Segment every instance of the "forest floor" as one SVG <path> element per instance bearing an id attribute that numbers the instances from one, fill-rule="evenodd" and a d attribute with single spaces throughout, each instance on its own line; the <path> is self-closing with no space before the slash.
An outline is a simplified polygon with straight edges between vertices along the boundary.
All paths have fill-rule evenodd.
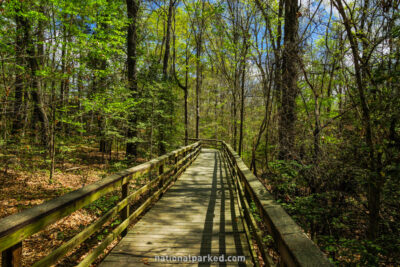
<path id="1" fill-rule="evenodd" d="M 95 148 L 84 145 L 74 146 L 73 151 L 63 153 L 62 159 L 57 162 L 55 174 L 51 182 L 49 180 L 49 161 L 44 160 L 37 151 L 28 147 L 23 153 L 10 150 L 0 152 L 0 218 L 8 216 L 39 204 L 47 200 L 60 196 L 94 182 L 108 175 L 126 167 L 123 162 L 117 159 L 123 159 L 123 153 L 119 152 L 117 157 L 116 151 L 112 153 L 113 160 L 110 161 Z M 118 200 L 118 195 L 110 198 L 102 198 L 87 207 L 79 210 L 51 225 L 34 235 L 24 240 L 23 247 L 23 266 L 30 266 L 44 256 L 48 255 L 51 251 L 76 234 L 96 219 L 110 206 Z M 92 243 L 98 243 L 103 237 L 103 233 L 98 233 L 95 237 L 84 244 L 69 257 L 67 257 L 59 264 L 63 266 L 73 266 L 88 253 L 88 246 Z"/>

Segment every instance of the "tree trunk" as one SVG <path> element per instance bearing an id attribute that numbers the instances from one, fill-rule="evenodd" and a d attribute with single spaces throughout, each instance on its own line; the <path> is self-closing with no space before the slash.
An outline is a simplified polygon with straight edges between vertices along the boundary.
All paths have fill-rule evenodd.
<path id="1" fill-rule="evenodd" d="M 17 14 L 15 19 L 16 21 L 16 39 L 15 43 L 16 63 L 19 67 L 17 70 L 15 78 L 15 93 L 14 98 L 15 96 L 14 109 L 14 121 L 13 119 L 11 134 L 14 135 L 18 133 L 22 128 L 23 124 L 22 123 L 23 119 L 22 112 L 23 88 L 24 79 L 23 78 L 23 69 L 25 64 L 24 55 L 25 50 L 24 33 L 24 25 L 27 23 L 26 18 L 21 15 L 21 8 L 16 8 L 16 12 Z"/>
<path id="2" fill-rule="evenodd" d="M 23 24 L 24 30 L 24 41 L 27 48 L 28 60 L 29 65 L 30 69 L 31 81 L 31 96 L 34 103 L 34 120 L 39 120 L 41 127 L 41 141 L 42 145 L 47 147 L 49 145 L 49 141 L 50 131 L 48 118 L 44 106 L 44 102 L 41 93 L 41 85 L 37 73 L 40 69 L 38 62 L 38 59 L 44 56 L 36 53 L 34 43 L 31 37 L 31 27 L 26 19 Z M 39 49 L 39 53 L 41 52 Z"/>
<path id="3" fill-rule="evenodd" d="M 169 3 L 169 5 L 167 17 L 167 25 L 165 41 L 165 49 L 163 63 L 163 74 L 164 80 L 167 80 L 168 78 L 168 64 L 170 52 L 170 36 L 172 21 L 172 17 L 173 9 L 175 2 L 174 0 L 170 0 Z"/>
<path id="4" fill-rule="evenodd" d="M 245 88 L 245 84 L 246 64 L 246 59 L 248 48 L 247 39 L 245 36 L 243 41 L 244 49 L 244 54 L 241 56 L 243 57 L 242 64 L 242 69 L 241 90 L 241 100 L 240 115 L 239 144 L 238 153 L 240 157 L 242 155 L 243 143 L 243 130 L 244 118 Z"/>
<path id="5" fill-rule="evenodd" d="M 165 38 L 165 48 L 163 62 L 163 77 L 164 81 L 168 81 L 168 63 L 170 55 L 170 45 L 173 9 L 175 2 L 174 0 L 170 0 L 168 9 L 166 30 L 164 40 Z M 164 116 L 161 113 L 159 116 L 159 131 L 158 136 L 159 141 L 158 143 L 159 151 L 159 155 L 165 154 L 167 150 L 166 147 L 166 138 L 165 131 L 167 127 L 167 122 Z M 160 109 L 164 112 L 169 112 L 170 118 L 172 118 L 173 112 L 173 105 L 164 104 L 168 102 L 168 87 L 162 87 L 161 89 L 162 91 L 160 95 Z"/>
<path id="6" fill-rule="evenodd" d="M 127 57 L 128 79 L 128 85 L 131 92 L 131 97 L 136 98 L 138 93 L 137 86 L 136 54 L 137 40 L 137 23 L 140 0 L 126 0 L 127 8 L 127 14 L 129 22 L 128 28 L 127 43 Z M 137 121 L 137 116 L 132 110 L 129 117 L 129 122 L 128 131 L 127 135 L 128 139 L 133 139 L 137 137 L 137 131 L 136 127 Z M 136 140 L 128 140 L 126 147 L 126 157 L 137 157 L 137 144 Z"/>
<path id="7" fill-rule="evenodd" d="M 363 78 L 363 67 L 365 70 L 364 62 L 360 57 L 358 48 L 359 44 L 352 31 L 351 23 L 346 14 L 341 0 L 335 0 L 334 3 L 343 19 L 343 21 L 352 52 L 355 72 L 357 89 L 359 94 L 362 113 L 362 122 L 365 134 L 365 140 L 369 150 L 369 168 L 371 173 L 368 179 L 368 189 L 367 194 L 369 214 L 369 224 L 367 233 L 369 240 L 375 240 L 379 232 L 379 217 L 381 201 L 380 198 L 382 188 L 383 178 L 380 171 L 377 167 L 380 161 L 375 159 L 375 149 L 372 138 L 372 127 L 371 123 L 370 112 L 365 94 L 365 82 Z"/>
<path id="8" fill-rule="evenodd" d="M 200 16 L 201 16 L 198 28 L 198 32 L 197 32 L 195 37 L 196 45 L 196 138 L 199 138 L 199 134 L 200 112 L 200 97 L 202 82 L 202 69 L 201 58 L 202 54 L 203 36 L 204 20 L 203 13 L 205 5 L 205 1 L 201 1 L 202 8 L 201 6 Z"/>
<path id="9" fill-rule="evenodd" d="M 188 145 L 188 71 L 189 73 L 188 64 L 189 59 L 188 54 L 188 43 L 186 46 L 186 59 L 185 63 L 186 67 L 185 74 L 185 81 L 184 100 L 184 114 L 185 134 L 185 145 Z"/>
<path id="10" fill-rule="evenodd" d="M 297 0 L 285 0 L 285 14 L 284 37 L 284 45 L 282 69 L 282 81 L 285 81 L 282 84 L 282 106 L 280 115 L 279 136 L 279 145 L 280 149 L 279 154 L 279 159 L 293 159 L 295 132 L 296 110 L 296 105 L 295 101 L 298 93 L 297 85 L 299 53 L 298 45 L 298 20 L 297 16 L 298 8 L 298 4 Z"/>
<path id="11" fill-rule="evenodd" d="M 233 127 L 233 148 L 236 152 L 237 150 L 237 108 L 236 93 L 236 89 L 233 93 Z"/>
<path id="12" fill-rule="evenodd" d="M 196 44 L 196 138 L 199 138 L 199 132 L 200 112 L 200 101 L 201 81 L 201 71 L 202 73 L 201 67 L 201 63 L 200 59 L 202 52 L 202 38 L 201 33 Z"/>
<path id="13" fill-rule="evenodd" d="M 239 140 L 238 155 L 240 156 L 242 155 L 243 137 L 243 133 L 244 115 L 244 105 L 245 93 L 244 95 L 245 89 L 245 61 L 243 64 L 242 74 L 241 89 L 241 98 L 240 117 L 240 123 L 239 136 Z"/>
<path id="14" fill-rule="evenodd" d="M 185 140 L 185 145 L 188 145 L 188 85 L 189 63 L 189 37 L 186 41 L 185 56 L 185 85 L 182 85 L 179 80 L 177 75 L 175 66 L 176 60 L 176 55 L 175 36 L 175 32 L 174 30 L 173 38 L 173 71 L 175 79 L 178 85 L 184 92 L 184 118 Z M 175 15 L 174 17 L 174 28 L 175 30 Z"/>

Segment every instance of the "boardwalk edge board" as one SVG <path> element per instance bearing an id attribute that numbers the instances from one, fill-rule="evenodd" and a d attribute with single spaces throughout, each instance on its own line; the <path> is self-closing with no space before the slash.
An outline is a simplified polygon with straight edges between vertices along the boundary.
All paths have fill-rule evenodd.
<path id="1" fill-rule="evenodd" d="M 275 266 L 268 254 L 262 240 L 262 232 L 252 214 L 249 203 L 254 202 L 258 208 L 258 212 L 269 233 L 273 238 L 275 246 L 279 254 L 279 264 L 286 266 L 323 267 L 333 265 L 314 243 L 274 199 L 261 182 L 257 179 L 230 145 L 221 140 L 211 139 L 189 139 L 196 142 L 144 163 L 109 176 L 99 181 L 69 193 L 13 215 L 0 219 L 0 252 L 2 252 L 2 263 L 6 266 L 20 266 L 22 259 L 22 243 L 24 239 L 42 230 L 47 226 L 93 202 L 108 193 L 117 190 L 122 190 L 122 199 L 114 207 L 93 223 L 68 241 L 37 262 L 33 266 L 49 266 L 55 263 L 86 240 L 107 222 L 119 215 L 123 218 L 121 223 L 77 266 L 88 266 L 97 259 L 112 242 L 121 236 L 125 236 L 130 223 L 135 220 L 163 195 L 169 188 L 171 183 L 177 179 L 195 160 L 204 146 L 218 149 L 223 157 L 219 157 L 221 161 L 228 170 L 237 203 L 241 220 L 241 235 L 245 236 L 255 265 L 259 266 L 252 244 L 254 239 L 267 266 Z M 129 194 L 128 189 L 129 182 L 149 173 L 152 178 L 148 183 L 137 190 Z M 130 214 L 128 204 L 139 196 L 153 189 L 157 189 L 139 206 Z M 190 192 L 190 185 L 185 191 L 181 188 L 175 189 L 171 196 L 175 199 L 174 194 Z M 197 192 L 199 196 L 203 197 L 208 195 Z M 214 204 L 222 201 L 215 199 Z M 156 171 L 157 175 L 152 177 Z M 203 237 L 210 237 L 203 234 Z"/>
<path id="2" fill-rule="evenodd" d="M 2 252 L 2 263 L 11 266 L 15 266 L 21 263 L 21 253 L 15 253 L 22 249 L 22 241 L 60 219 L 82 208 L 108 193 L 119 189 L 123 189 L 126 184 L 133 180 L 158 168 L 163 172 L 155 179 L 159 182 L 165 179 L 166 174 L 170 175 L 174 172 L 176 177 L 191 163 L 201 150 L 201 142 L 196 142 L 144 163 L 109 176 L 99 181 L 54 199 L 48 201 L 34 207 L 1 219 L 0 220 L 0 252 Z M 95 226 L 90 226 L 79 235 L 63 245 L 54 251 L 49 256 L 40 266 L 48 266 L 55 261 L 88 238 L 87 234 L 92 234 L 95 230 L 106 222 L 105 220 L 113 217 L 127 205 L 128 201 L 122 200 L 115 209 L 106 214 L 93 224 Z M 153 180 L 137 191 L 143 193 L 150 188 L 149 184 L 154 185 L 158 183 Z M 164 166 L 172 165 L 164 172 Z M 171 160 L 175 164 L 170 164 Z M 19 255 L 17 260 L 15 255 Z M 130 199 L 134 197 L 131 195 Z"/>

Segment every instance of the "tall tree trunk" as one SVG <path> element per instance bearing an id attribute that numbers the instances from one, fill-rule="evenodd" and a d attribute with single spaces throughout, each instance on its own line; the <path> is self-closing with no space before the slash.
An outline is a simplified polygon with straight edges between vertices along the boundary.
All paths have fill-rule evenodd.
<path id="1" fill-rule="evenodd" d="M 173 41 L 173 71 L 175 79 L 178 85 L 184 92 L 184 118 L 185 140 L 185 145 L 188 145 L 188 85 L 189 63 L 189 37 L 186 41 L 185 56 L 185 83 L 183 86 L 180 82 L 177 76 L 175 65 L 176 61 L 176 57 L 175 36 L 175 32 L 174 30 Z M 174 26 L 175 24 L 175 16 L 174 18 Z"/>
<path id="2" fill-rule="evenodd" d="M 25 32 L 24 41 L 27 46 L 28 61 L 30 69 L 31 81 L 31 96 L 34 103 L 34 120 L 38 120 L 41 125 L 41 139 L 42 145 L 47 146 L 49 145 L 49 141 L 50 131 L 49 122 L 44 106 L 44 102 L 41 93 L 41 84 L 37 75 L 37 72 L 41 69 L 38 63 L 38 59 L 44 56 L 36 53 L 34 43 L 31 37 L 31 27 L 26 19 L 23 26 Z M 37 51 L 40 53 L 41 51 Z"/>
<path id="3" fill-rule="evenodd" d="M 189 57 L 188 53 L 189 51 L 188 46 L 188 42 L 186 45 L 186 50 L 185 69 L 185 80 L 184 99 L 184 115 L 185 133 L 185 145 L 188 145 L 188 82 L 189 64 L 188 66 L 189 61 Z"/>
<path id="4" fill-rule="evenodd" d="M 61 75 L 64 75 L 66 70 L 66 56 L 67 36 L 66 27 L 67 26 L 63 25 L 63 40 L 61 50 Z M 60 87 L 61 105 L 64 105 L 65 98 L 66 98 L 65 94 L 66 88 L 66 83 L 67 83 L 65 78 L 64 76 L 61 80 Z"/>
<path id="5" fill-rule="evenodd" d="M 256 141 L 253 145 L 252 152 L 252 157 L 251 161 L 250 168 L 253 172 L 253 174 L 257 176 L 256 159 L 256 152 L 260 142 L 263 133 L 266 129 L 265 142 L 265 155 L 266 165 L 268 168 L 268 144 L 269 142 L 268 129 L 270 114 L 269 110 L 270 104 L 270 96 L 271 92 L 272 80 L 267 81 L 266 75 L 264 73 L 262 76 L 262 80 L 264 89 L 263 90 L 265 93 L 265 115 L 263 120 L 260 126 L 258 135 Z"/>
<path id="6" fill-rule="evenodd" d="M 233 110 L 233 148 L 236 152 L 237 150 L 237 104 L 236 89 L 233 93 L 233 104 L 232 102 Z"/>
<path id="7" fill-rule="evenodd" d="M 199 133 L 200 113 L 200 95 L 202 78 L 201 75 L 202 70 L 201 69 L 201 62 L 200 58 L 202 53 L 202 38 L 201 33 L 196 43 L 196 138 L 199 138 Z"/>
<path id="8" fill-rule="evenodd" d="M 128 28 L 127 43 L 127 56 L 128 78 L 128 85 L 131 92 L 131 97 L 136 98 L 138 94 L 137 83 L 137 74 L 136 65 L 137 61 L 136 57 L 137 37 L 137 25 L 138 13 L 140 4 L 140 0 L 126 0 L 127 8 L 127 14 L 129 22 Z M 132 111 L 130 114 L 128 131 L 127 135 L 128 139 L 132 139 L 137 137 L 137 131 L 136 127 L 137 121 L 137 115 Z M 126 157 L 137 157 L 137 142 L 134 140 L 128 140 L 126 147 Z"/>
<path id="9" fill-rule="evenodd" d="M 100 136 L 99 147 L 99 151 L 102 152 L 102 157 L 104 160 L 104 154 L 110 154 L 112 149 L 112 139 L 108 138 L 106 134 L 107 128 L 107 118 L 103 115 L 101 111 L 97 111 L 98 125 L 98 135 Z M 94 60 L 95 74 L 94 81 L 98 81 L 93 89 L 93 92 L 97 92 L 102 94 L 106 92 L 107 84 L 107 79 L 103 74 L 97 75 L 98 71 L 106 71 L 108 63 L 106 58 L 95 56 Z M 109 27 L 107 23 L 101 22 L 99 26 L 100 31 L 107 31 Z M 99 39 L 103 42 L 105 42 L 104 37 L 97 36 L 95 37 Z M 108 15 L 104 14 L 104 19 L 108 19 Z M 109 5 L 110 0 L 107 0 L 105 4 Z"/>
<path id="10" fill-rule="evenodd" d="M 245 88 L 246 60 L 248 48 L 247 39 L 245 36 L 243 40 L 244 49 L 244 53 L 242 56 L 243 59 L 241 65 L 242 65 L 242 69 L 241 90 L 241 100 L 240 115 L 239 144 L 238 153 L 240 157 L 242 155 L 243 143 L 243 134 L 244 118 L 245 92 Z"/>
<path id="11" fill-rule="evenodd" d="M 375 240 L 379 232 L 379 217 L 381 201 L 381 195 L 383 180 L 381 173 L 377 165 L 380 165 L 380 160 L 375 159 L 375 148 L 373 143 L 371 118 L 366 96 L 365 91 L 366 84 L 363 78 L 363 72 L 366 68 L 364 60 L 360 58 L 359 49 L 359 44 L 352 30 L 351 22 L 347 16 L 341 0 L 335 0 L 334 3 L 342 18 L 350 45 L 352 51 L 355 73 L 357 89 L 359 94 L 360 102 L 362 113 L 362 122 L 365 134 L 365 140 L 369 150 L 369 164 L 370 173 L 368 180 L 368 189 L 367 194 L 369 214 L 369 224 L 367 233 L 369 240 Z"/>
<path id="12" fill-rule="evenodd" d="M 168 72 L 168 65 L 170 54 L 170 44 L 172 23 L 173 9 L 175 2 L 174 0 L 170 0 L 168 8 L 167 21 L 165 33 L 165 48 L 163 62 L 163 77 L 164 81 L 167 81 L 169 77 Z M 159 150 L 159 154 L 161 155 L 165 154 L 167 150 L 166 147 L 166 139 L 165 141 L 166 136 L 165 131 L 167 127 L 167 122 L 163 114 L 159 114 L 159 132 L 158 137 L 159 141 L 158 144 Z M 170 115 L 170 118 L 172 118 L 173 112 L 173 105 L 166 104 L 168 101 L 168 87 L 165 86 L 161 88 L 162 91 L 160 97 L 160 109 Z"/>
<path id="13" fill-rule="evenodd" d="M 60 96 L 61 100 L 59 104 L 61 108 L 67 105 L 68 104 L 69 84 L 69 77 L 67 73 L 67 69 L 69 68 L 68 63 L 68 50 L 69 52 L 67 45 L 69 41 L 68 35 L 69 35 L 68 29 L 66 25 L 67 21 L 67 15 L 65 15 L 62 29 L 62 41 L 63 39 L 61 50 L 61 74 L 64 76 L 61 78 L 60 87 Z M 68 131 L 68 125 L 60 121 L 62 132 L 65 136 L 66 135 Z M 60 116 L 64 117 L 68 116 L 67 112 L 61 112 Z M 71 20 L 72 22 L 72 18 L 68 18 Z"/>
<path id="14" fill-rule="evenodd" d="M 19 7 L 16 10 L 16 15 L 15 19 L 16 23 L 16 38 L 15 45 L 16 61 L 16 65 L 18 66 L 15 78 L 15 93 L 14 98 L 15 96 L 14 109 L 14 121 L 13 119 L 11 134 L 14 135 L 18 133 L 18 131 L 22 129 L 23 123 L 22 124 L 23 118 L 22 114 L 23 86 L 24 81 L 23 76 L 23 71 L 25 63 L 24 56 L 25 49 L 24 34 L 24 26 L 27 22 L 25 17 L 20 14 L 23 8 Z M 22 5 L 22 3 L 19 4 Z"/>
<path id="15" fill-rule="evenodd" d="M 296 119 L 296 105 L 295 101 L 298 93 L 297 85 L 299 53 L 298 34 L 298 0 L 285 0 L 285 14 L 284 37 L 284 45 L 282 69 L 282 81 L 285 81 L 282 84 L 282 106 L 280 114 L 279 137 L 279 159 L 289 159 L 293 158 L 295 133 L 295 129 L 294 127 Z"/>
<path id="16" fill-rule="evenodd" d="M 238 155 L 240 156 L 242 155 L 243 139 L 243 133 L 244 115 L 244 107 L 245 93 L 244 95 L 245 89 L 245 61 L 243 64 L 242 74 L 241 89 L 241 98 L 240 117 L 240 123 L 239 136 L 239 140 Z"/>
<path id="17" fill-rule="evenodd" d="M 173 9 L 175 2 L 174 0 L 170 0 L 169 3 L 167 18 L 167 26 L 165 40 L 165 49 L 163 61 L 163 74 L 164 80 L 167 80 L 168 78 L 168 64 L 170 53 L 170 37 L 171 33 L 172 19 Z"/>
<path id="18" fill-rule="evenodd" d="M 200 97 L 202 82 L 202 70 L 201 57 L 202 55 L 203 37 L 204 20 L 203 13 L 204 13 L 205 1 L 201 1 L 200 20 L 198 27 L 198 31 L 195 36 L 196 46 L 196 138 L 199 138 L 199 134 L 200 114 Z"/>

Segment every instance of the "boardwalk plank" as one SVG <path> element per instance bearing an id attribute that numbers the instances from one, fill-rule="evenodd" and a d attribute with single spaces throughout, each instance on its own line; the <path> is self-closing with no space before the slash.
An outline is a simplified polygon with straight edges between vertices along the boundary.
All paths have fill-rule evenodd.
<path id="1" fill-rule="evenodd" d="M 203 149 L 196 161 L 186 170 L 178 180 L 140 221 L 130 229 L 128 233 L 100 264 L 101 267 L 114 266 L 182 266 L 252 266 L 250 254 L 238 208 L 236 196 L 232 186 L 228 182 L 225 166 L 222 162 L 222 158 L 217 150 L 209 149 Z M 215 256 L 246 256 L 246 262 L 242 263 L 226 262 L 222 263 L 176 262 L 160 262 L 155 260 L 155 256 L 205 256 L 209 254 Z"/>

